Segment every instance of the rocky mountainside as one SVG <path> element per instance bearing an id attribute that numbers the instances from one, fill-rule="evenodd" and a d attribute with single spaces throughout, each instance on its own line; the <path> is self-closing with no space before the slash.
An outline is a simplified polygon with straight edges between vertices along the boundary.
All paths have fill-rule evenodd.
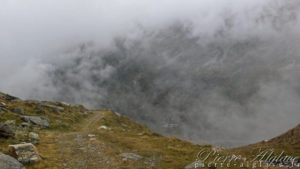
<path id="1" fill-rule="evenodd" d="M 66 103 L 29 100 L 23 100 L 0 92 L 0 169 L 35 169 L 54 168 L 58 169 L 67 168 L 126 169 L 132 168 L 141 169 L 170 169 L 195 168 L 195 162 L 199 157 L 199 152 L 204 149 L 208 151 L 218 152 L 218 155 L 228 155 L 239 153 L 248 157 L 251 155 L 251 149 L 260 147 L 265 148 L 271 147 L 284 150 L 295 155 L 300 155 L 299 150 L 299 141 L 300 131 L 298 126 L 284 134 L 269 141 L 255 144 L 236 149 L 228 150 L 210 145 L 196 145 L 186 141 L 175 138 L 164 137 L 150 130 L 145 126 L 117 113 L 107 110 L 89 110 L 81 105 L 70 105 Z M 215 158 L 212 156 L 207 159 Z"/>

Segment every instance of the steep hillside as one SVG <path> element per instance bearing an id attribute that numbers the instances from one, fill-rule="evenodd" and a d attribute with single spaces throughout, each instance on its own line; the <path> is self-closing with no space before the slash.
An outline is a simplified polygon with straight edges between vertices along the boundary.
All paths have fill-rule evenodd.
<path id="1" fill-rule="evenodd" d="M 105 110 L 95 110 L 91 111 L 79 105 L 72 106 L 65 103 L 44 102 L 36 101 L 24 101 L 12 96 L 1 93 L 0 98 L 1 107 L 0 112 L 0 123 L 8 123 L 15 132 L 15 138 L 0 137 L 0 152 L 8 154 L 8 145 L 13 144 L 19 144 L 25 142 L 33 142 L 32 138 L 28 137 L 30 132 L 38 133 L 39 137 L 39 141 L 36 146 L 42 159 L 39 163 L 32 165 L 27 163 L 25 168 L 119 168 L 184 168 L 184 166 L 194 161 L 197 154 L 201 148 L 211 146 L 200 146 L 175 138 L 167 138 L 151 131 L 145 126 L 135 122 L 119 114 Z M 49 126 L 41 126 L 24 122 L 24 116 L 37 116 L 49 122 Z"/>

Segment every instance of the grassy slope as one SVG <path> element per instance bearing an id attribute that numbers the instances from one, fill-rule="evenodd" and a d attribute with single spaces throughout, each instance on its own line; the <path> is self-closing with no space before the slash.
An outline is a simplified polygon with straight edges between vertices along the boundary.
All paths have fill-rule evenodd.
<path id="1" fill-rule="evenodd" d="M 24 101 L 9 101 L 4 99 L 0 92 L 0 102 L 4 102 L 7 107 L 24 107 L 26 115 L 37 115 L 43 117 L 47 117 L 50 121 L 50 128 L 46 129 L 32 129 L 40 135 L 40 143 L 37 147 L 43 159 L 40 163 L 32 166 L 25 166 L 30 169 L 49 168 L 117 168 L 121 169 L 130 168 L 146 168 L 169 169 L 179 169 L 194 161 L 199 151 L 204 148 L 212 148 L 209 146 L 200 146 L 175 138 L 167 138 L 151 131 L 145 126 L 135 122 L 126 117 L 118 115 L 110 111 L 101 110 L 95 111 L 90 111 L 81 106 L 69 106 L 61 103 L 43 102 L 44 103 L 64 107 L 64 111 L 55 111 L 51 109 L 39 106 L 42 102 Z M 249 158 L 253 153 L 253 151 L 259 147 L 266 148 L 272 147 L 277 149 L 278 151 L 283 149 L 287 152 L 293 155 L 299 155 L 299 130 L 292 130 L 279 137 L 271 140 L 266 143 L 259 143 L 235 149 L 223 151 L 221 154 L 240 154 Z M 15 144 L 23 142 L 29 142 L 28 137 L 17 137 L 17 139 L 0 139 L 0 151 L 7 153 L 7 148 L 9 144 Z M 9 120 L 16 120 L 17 126 L 22 122 L 19 115 L 8 110 L 0 115 L 0 123 Z M 141 160 L 126 160 L 119 155 L 122 153 L 134 153 L 145 157 Z M 100 126 L 107 126 L 108 129 L 98 129 Z M 45 111 L 41 114 L 38 110 Z M 87 114 L 83 112 L 91 112 Z"/>
<path id="2" fill-rule="evenodd" d="M 193 162 L 198 152 L 204 146 L 195 145 L 185 141 L 175 138 L 167 138 L 151 131 L 145 126 L 135 122 L 123 116 L 119 116 L 110 111 L 90 111 L 89 115 L 85 115 L 81 112 L 88 111 L 83 106 L 68 106 L 60 103 L 42 102 L 49 104 L 64 107 L 65 111 L 54 111 L 51 109 L 38 106 L 40 103 L 30 101 L 8 101 L 0 97 L 0 102 L 4 102 L 7 107 L 24 107 L 26 115 L 32 115 L 50 118 L 50 129 L 32 129 L 40 135 L 40 143 L 37 147 L 43 159 L 40 163 L 32 166 L 27 166 L 27 168 L 55 168 L 70 167 L 72 168 L 88 166 L 91 168 L 108 168 L 112 167 L 121 168 L 131 168 L 134 166 L 138 168 L 184 168 L 185 165 Z M 15 144 L 23 142 L 30 142 L 27 138 L 17 137 L 17 139 L 0 139 L 0 151 L 7 153 L 7 148 L 9 144 Z M 8 110 L 0 116 L 0 122 L 4 122 L 7 120 L 16 120 L 17 126 L 22 122 L 19 115 Z M 125 160 L 118 155 L 125 152 L 138 154 L 144 157 L 142 160 Z M 90 152 L 85 152 L 81 150 L 89 148 L 90 146 L 98 151 Z M 89 140 L 88 134 L 95 134 L 95 140 Z M 98 127 L 103 125 L 107 126 L 108 130 L 100 129 L 99 131 Z M 37 109 L 41 109 L 45 112 L 42 114 L 37 114 Z M 78 144 L 76 141 L 76 137 L 83 138 Z M 102 154 L 97 156 L 98 152 Z M 96 164 L 92 161 L 98 161 Z M 81 160 L 81 164 L 77 163 Z"/>

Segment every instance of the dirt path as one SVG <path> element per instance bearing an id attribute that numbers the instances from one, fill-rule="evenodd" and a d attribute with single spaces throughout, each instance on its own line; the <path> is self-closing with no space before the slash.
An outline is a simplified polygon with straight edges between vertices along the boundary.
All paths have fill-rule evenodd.
<path id="1" fill-rule="evenodd" d="M 103 113 L 105 112 L 99 111 L 93 111 L 94 114 L 86 119 L 81 125 L 80 123 L 82 133 L 84 131 L 89 131 L 89 129 L 103 117 Z"/>
<path id="2" fill-rule="evenodd" d="M 103 112 L 99 111 L 94 111 L 92 115 L 91 115 L 85 120 L 80 124 L 78 126 L 78 131 L 65 133 L 61 133 L 55 137 L 56 143 L 59 148 L 59 153 L 61 157 L 59 161 L 64 168 L 91 168 L 91 166 L 98 166 L 102 164 L 107 162 L 109 160 L 103 158 L 103 150 L 106 146 L 99 146 L 99 142 L 96 135 L 91 134 L 92 127 L 103 117 Z"/>

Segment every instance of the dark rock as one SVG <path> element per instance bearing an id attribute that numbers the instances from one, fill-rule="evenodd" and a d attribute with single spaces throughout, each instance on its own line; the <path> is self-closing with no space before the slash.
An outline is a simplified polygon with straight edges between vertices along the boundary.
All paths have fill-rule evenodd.
<path id="1" fill-rule="evenodd" d="M 7 109 L 3 107 L 0 107 L 0 113 L 4 113 L 7 112 Z"/>
<path id="2" fill-rule="evenodd" d="M 0 152 L 0 169 L 26 169 L 21 163 L 12 157 L 4 154 Z"/>
<path id="3" fill-rule="evenodd" d="M 41 157 L 40 157 L 36 148 L 33 144 L 29 143 L 24 143 L 26 144 L 9 145 L 9 153 L 14 157 L 20 162 L 24 164 L 35 164 L 41 161 Z"/>
<path id="4" fill-rule="evenodd" d="M 31 128 L 31 124 L 26 122 L 22 122 L 24 123 L 21 123 L 21 129 L 30 129 Z"/>
<path id="5" fill-rule="evenodd" d="M 11 108 L 10 110 L 15 113 L 22 115 L 26 114 L 25 113 L 23 108 L 22 107 L 18 107 L 16 108 Z"/>
<path id="6" fill-rule="evenodd" d="M 21 117 L 23 121 L 32 123 L 32 124 L 41 126 L 42 127 L 47 128 L 49 127 L 49 123 L 47 119 L 43 119 L 37 116 L 23 116 Z"/>
<path id="7" fill-rule="evenodd" d="M 6 124 L 0 123 L 0 137 L 2 137 L 6 138 L 13 137 L 11 138 L 15 137 L 15 132 L 10 125 Z"/>

